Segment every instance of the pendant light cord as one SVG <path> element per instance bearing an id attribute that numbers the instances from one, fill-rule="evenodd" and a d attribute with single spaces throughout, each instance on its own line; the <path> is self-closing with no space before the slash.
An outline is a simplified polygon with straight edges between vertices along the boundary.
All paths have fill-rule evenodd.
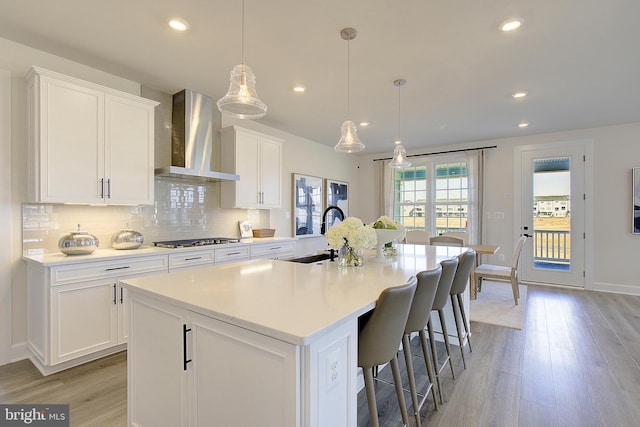
<path id="1" fill-rule="evenodd" d="M 244 64 L 244 10 L 245 12 L 244 0 L 242 0 L 242 9 L 241 30 L 241 64 Z"/>
<path id="2" fill-rule="evenodd" d="M 401 93 L 401 84 L 399 84 L 398 87 L 398 141 L 401 141 L 401 136 L 400 132 L 401 126 L 400 127 L 401 113 L 401 99 L 400 101 Z"/>
<path id="3" fill-rule="evenodd" d="M 348 64 L 347 81 L 347 93 L 348 97 L 347 102 L 348 111 L 347 118 L 349 120 L 351 120 L 350 111 L 350 40 L 347 40 L 348 51 L 347 60 Z"/>

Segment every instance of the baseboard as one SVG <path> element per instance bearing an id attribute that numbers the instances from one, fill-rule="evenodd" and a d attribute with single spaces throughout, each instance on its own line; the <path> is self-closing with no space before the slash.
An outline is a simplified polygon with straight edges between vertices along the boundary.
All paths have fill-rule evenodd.
<path id="1" fill-rule="evenodd" d="M 624 294 L 629 295 L 640 296 L 640 287 L 636 286 L 623 285 L 615 284 L 600 282 L 593 282 L 593 286 L 587 289 L 589 290 L 613 293 Z"/>

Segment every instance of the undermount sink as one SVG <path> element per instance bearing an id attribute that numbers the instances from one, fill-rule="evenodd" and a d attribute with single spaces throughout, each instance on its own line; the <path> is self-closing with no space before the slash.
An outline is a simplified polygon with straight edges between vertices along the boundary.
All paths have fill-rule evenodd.
<path id="1" fill-rule="evenodd" d="M 321 253 L 321 254 L 305 256 L 304 257 L 294 258 L 288 259 L 287 261 L 300 263 L 304 263 L 306 264 L 318 262 L 330 259 L 331 257 L 329 253 Z"/>

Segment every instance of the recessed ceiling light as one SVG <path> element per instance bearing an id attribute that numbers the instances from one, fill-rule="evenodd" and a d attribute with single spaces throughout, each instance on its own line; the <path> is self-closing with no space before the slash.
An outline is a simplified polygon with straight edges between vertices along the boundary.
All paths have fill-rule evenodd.
<path id="1" fill-rule="evenodd" d="M 301 93 L 305 92 L 306 88 L 304 86 L 300 85 L 296 85 L 295 87 L 294 85 L 293 91 L 297 93 Z"/>
<path id="2" fill-rule="evenodd" d="M 528 94 L 528 92 L 524 91 L 513 92 L 512 97 L 515 99 L 520 99 L 526 97 Z"/>
<path id="3" fill-rule="evenodd" d="M 366 127 L 370 125 L 370 122 L 366 121 L 362 121 L 361 123 L 360 121 L 360 126 L 362 127 Z"/>
<path id="4" fill-rule="evenodd" d="M 169 21 L 169 26 L 173 29 L 180 32 L 185 31 L 189 28 L 189 26 L 187 22 L 183 20 L 178 18 L 174 18 Z"/>
<path id="5" fill-rule="evenodd" d="M 518 127 L 521 128 L 526 128 L 530 125 L 529 124 L 528 122 L 522 122 L 518 124 Z"/>
<path id="6" fill-rule="evenodd" d="M 500 30 L 504 32 L 509 32 L 519 29 L 523 22 L 523 20 L 519 18 L 513 18 L 502 22 L 499 27 Z"/>

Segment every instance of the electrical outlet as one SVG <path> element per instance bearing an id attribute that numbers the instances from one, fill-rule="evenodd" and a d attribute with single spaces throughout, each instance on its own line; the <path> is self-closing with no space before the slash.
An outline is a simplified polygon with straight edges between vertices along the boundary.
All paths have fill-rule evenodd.
<path id="1" fill-rule="evenodd" d="M 340 383 L 341 379 L 340 351 L 340 349 L 337 349 L 330 353 L 327 357 L 326 361 L 327 389 L 328 390 Z"/>
<path id="2" fill-rule="evenodd" d="M 505 255 L 503 254 L 499 254 L 498 257 L 499 261 L 501 261 L 501 262 L 505 261 Z"/>

